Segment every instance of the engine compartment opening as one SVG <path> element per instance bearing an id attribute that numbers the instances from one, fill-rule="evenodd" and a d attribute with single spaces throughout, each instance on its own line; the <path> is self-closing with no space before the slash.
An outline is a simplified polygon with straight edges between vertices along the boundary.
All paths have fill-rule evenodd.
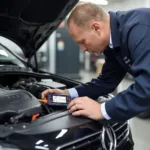
<path id="1" fill-rule="evenodd" d="M 1 76 L 0 79 L 0 124 L 8 125 L 9 124 L 16 124 L 24 122 L 30 123 L 32 121 L 39 118 L 39 117 L 47 115 L 57 111 L 64 110 L 66 110 L 66 107 L 57 107 L 55 106 L 51 107 L 45 103 L 46 102 L 40 100 L 42 91 L 43 91 L 49 88 L 56 88 L 65 89 L 66 87 L 67 86 L 63 84 L 52 80 L 52 79 L 48 78 L 36 77 L 25 75 L 16 75 L 9 74 L 11 75 L 6 74 L 8 75 Z"/>
<path id="2" fill-rule="evenodd" d="M 59 80 L 57 81 L 52 80 L 50 76 L 46 76 L 40 75 L 42 76 L 36 76 L 33 72 L 33 74 L 8 73 L 10 74 L 6 73 L 7 74 L 0 75 L 0 125 L 7 125 L 11 124 L 11 125 L 15 124 L 26 123 L 31 123 L 32 121 L 44 116 L 62 111 L 66 111 L 67 107 L 66 106 L 62 107 L 56 106 L 50 106 L 46 103 L 43 101 L 41 101 L 41 93 L 45 90 L 49 88 L 67 89 L 69 86 L 59 82 Z M 101 96 L 96 100 L 100 102 L 101 103 L 108 100 L 112 98 L 112 95 L 107 95 L 105 96 Z"/>

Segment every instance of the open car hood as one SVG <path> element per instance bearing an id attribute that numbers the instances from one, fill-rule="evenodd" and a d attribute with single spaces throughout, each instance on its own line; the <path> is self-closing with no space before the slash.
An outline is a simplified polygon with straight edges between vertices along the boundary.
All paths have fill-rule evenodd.
<path id="1" fill-rule="evenodd" d="M 1 0 L 0 3 L 0 35 L 5 37 L 11 40 L 21 47 L 23 51 L 25 56 L 28 58 L 35 54 L 35 53 L 43 43 L 47 40 L 50 35 L 58 26 L 65 17 L 75 5 L 78 1 L 79 0 L 22 0 Z"/>

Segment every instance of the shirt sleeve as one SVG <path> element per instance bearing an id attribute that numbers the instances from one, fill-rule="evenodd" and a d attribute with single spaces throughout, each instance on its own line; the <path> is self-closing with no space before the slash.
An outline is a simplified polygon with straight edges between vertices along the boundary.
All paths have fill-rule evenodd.
<path id="1" fill-rule="evenodd" d="M 101 112 L 104 118 L 108 120 L 110 120 L 111 119 L 109 115 L 107 113 L 105 107 L 105 103 L 102 103 L 101 106 Z"/>
<path id="2" fill-rule="evenodd" d="M 70 95 L 72 99 L 79 97 L 77 90 L 75 88 L 71 88 L 69 89 L 68 90 Z"/>

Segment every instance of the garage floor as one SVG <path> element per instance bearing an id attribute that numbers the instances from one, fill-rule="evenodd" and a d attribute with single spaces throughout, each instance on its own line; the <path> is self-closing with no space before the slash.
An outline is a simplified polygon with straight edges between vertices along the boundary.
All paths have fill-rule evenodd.
<path id="1" fill-rule="evenodd" d="M 131 126 L 131 130 L 132 132 L 133 138 L 135 145 L 134 150 L 150 150 L 150 119 L 144 120 L 140 119 L 136 117 L 134 118 L 129 121 Z M 80 81 L 84 83 L 91 80 L 94 77 L 96 77 L 95 73 L 91 73 L 84 71 L 80 71 L 81 79 Z M 123 90 L 127 88 L 129 85 L 133 83 L 133 81 L 132 80 L 124 79 L 120 84 L 117 89 L 118 92 Z"/>

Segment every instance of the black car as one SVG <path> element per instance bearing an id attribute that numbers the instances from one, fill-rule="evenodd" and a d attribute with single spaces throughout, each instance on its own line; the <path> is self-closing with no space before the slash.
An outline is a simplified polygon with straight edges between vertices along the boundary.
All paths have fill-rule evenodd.
<path id="1" fill-rule="evenodd" d="M 129 124 L 128 121 L 119 123 L 115 122 L 99 121 L 94 121 L 84 117 L 74 117 L 70 114 L 68 112 L 65 106 L 62 107 L 58 106 L 50 106 L 46 103 L 40 100 L 41 92 L 49 88 L 54 88 L 65 89 L 73 87 L 81 83 L 53 74 L 47 72 L 39 71 L 37 63 L 36 52 L 39 48 L 48 38 L 78 1 L 76 0 L 23 0 L 25 1 L 17 0 L 0 0 L 0 35 L 11 40 L 21 47 L 27 60 L 24 60 L 13 52 L 7 44 L 6 48 L 1 42 L 0 47 L 0 150 L 30 150 L 34 149 L 39 150 L 78 150 L 76 149 L 85 150 L 133 150 L 133 142 Z M 96 99 L 100 102 L 111 99 L 113 95 L 107 95 Z M 35 66 L 31 64 L 33 56 L 35 60 Z"/>

